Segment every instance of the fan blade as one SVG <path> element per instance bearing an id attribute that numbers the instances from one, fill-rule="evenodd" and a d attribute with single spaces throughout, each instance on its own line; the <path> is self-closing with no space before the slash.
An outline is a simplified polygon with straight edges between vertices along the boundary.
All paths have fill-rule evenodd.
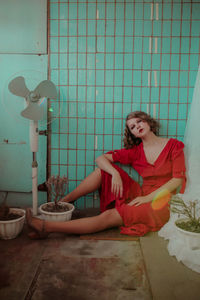
<path id="1" fill-rule="evenodd" d="M 43 107 L 38 105 L 37 103 L 29 102 L 28 106 L 21 112 L 21 115 L 26 118 L 34 121 L 38 121 L 42 119 L 43 117 Z"/>
<path id="2" fill-rule="evenodd" d="M 27 87 L 26 86 L 24 77 L 20 76 L 15 78 L 9 83 L 8 87 L 11 93 L 18 96 L 25 97 L 29 94 L 29 91 Z"/>
<path id="3" fill-rule="evenodd" d="M 43 81 L 38 85 L 34 91 L 34 93 L 39 94 L 40 96 L 40 98 L 46 97 L 51 99 L 55 99 L 56 101 L 57 97 L 57 92 L 56 87 L 53 82 L 52 82 L 49 80 L 45 80 Z"/>

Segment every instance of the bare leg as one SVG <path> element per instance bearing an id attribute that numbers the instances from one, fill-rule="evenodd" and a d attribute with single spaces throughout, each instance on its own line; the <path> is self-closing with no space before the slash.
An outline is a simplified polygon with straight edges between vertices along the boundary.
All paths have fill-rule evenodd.
<path id="1" fill-rule="evenodd" d="M 117 227 L 122 225 L 123 223 L 122 219 L 117 210 L 115 208 L 106 211 L 101 214 L 97 216 L 68 221 L 66 222 L 57 222 L 45 221 L 45 232 L 47 233 L 51 233 L 55 232 L 71 234 L 84 234 L 98 232 L 108 228 Z M 41 232 L 43 228 L 43 221 L 40 219 L 33 217 L 32 219 L 28 221 L 29 225 L 36 230 L 36 231 Z"/>
<path id="2" fill-rule="evenodd" d="M 94 191 L 98 189 L 101 185 L 101 170 L 98 168 L 88 176 L 79 184 L 77 188 L 76 188 L 61 200 L 61 201 L 68 202 L 72 202 L 84 195 L 85 195 Z"/>

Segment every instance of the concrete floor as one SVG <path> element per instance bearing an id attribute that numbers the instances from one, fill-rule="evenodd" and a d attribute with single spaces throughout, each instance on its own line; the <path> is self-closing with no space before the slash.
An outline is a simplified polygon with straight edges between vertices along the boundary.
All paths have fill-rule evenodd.
<path id="1" fill-rule="evenodd" d="M 22 300 L 26 299 L 39 300 L 55 299 L 64 300 L 94 300 L 98 299 L 111 300 L 146 300 L 150 299 L 161 300 L 169 300 L 173 299 L 188 300 L 200 300 L 200 274 L 192 271 L 179 262 L 173 257 L 169 256 L 166 247 L 167 243 L 155 233 L 148 234 L 144 237 L 137 240 L 120 241 L 106 240 L 82 239 L 78 236 L 58 234 L 53 234 L 47 240 L 33 241 L 27 237 L 27 228 L 25 224 L 22 234 L 15 239 L 11 240 L 0 240 L 0 299 L 4 300 Z"/>

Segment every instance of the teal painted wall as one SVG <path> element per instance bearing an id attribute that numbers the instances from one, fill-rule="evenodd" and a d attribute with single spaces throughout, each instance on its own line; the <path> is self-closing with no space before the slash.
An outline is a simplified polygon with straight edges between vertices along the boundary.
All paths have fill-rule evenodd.
<path id="1" fill-rule="evenodd" d="M 17 54 L 15 53 L 39 54 L 37 53 L 46 54 L 47 52 L 47 40 L 46 36 L 47 22 L 47 0 L 9 0 L 7 1 L 0 1 L 0 37 L 1 41 L 0 46 L 0 53 L 6 53 L 4 54 L 12 53 Z"/>
<path id="2" fill-rule="evenodd" d="M 50 1 L 50 16 L 49 47 L 50 64 L 49 69 L 51 78 L 58 86 L 60 94 L 60 101 L 58 105 L 60 116 L 52 127 L 51 145 L 49 145 L 51 153 L 51 162 L 48 168 L 52 174 L 66 174 L 69 178 L 69 191 L 76 187 L 84 177 L 94 170 L 96 157 L 106 151 L 122 147 L 122 140 L 124 125 L 124 119 L 129 111 L 140 110 L 148 112 L 160 120 L 162 126 L 160 134 L 164 136 L 173 137 L 183 140 L 185 128 L 193 92 L 199 61 L 200 9 L 200 3 L 196 1 L 113 1 Z M 78 206 L 98 206 L 98 201 L 96 193 L 94 198 L 90 197 L 83 198 L 78 201 Z"/>
<path id="3" fill-rule="evenodd" d="M 25 107 L 25 100 L 12 94 L 8 90 L 8 83 L 14 78 L 18 76 L 23 76 L 26 80 L 27 87 L 33 91 L 39 82 L 47 78 L 47 70 L 48 66 L 47 61 L 47 55 L 40 56 L 36 55 L 13 55 L 0 54 L 0 67 L 5 71 L 0 73 L 1 110 L 0 111 L 0 191 L 6 191 L 29 192 L 32 190 L 32 153 L 30 148 L 29 127 L 29 120 L 21 117 L 20 113 Z M 39 147 L 37 155 L 38 165 L 38 179 L 39 183 L 46 181 L 46 158 L 47 138 L 44 136 L 39 136 Z"/>
<path id="4" fill-rule="evenodd" d="M 29 121 L 24 119 L 20 116 L 20 112 L 25 108 L 25 100 L 9 93 L 8 88 L 8 83 L 17 76 L 24 76 L 29 89 L 32 91 L 41 80 L 47 79 L 48 75 L 47 34 L 47 0 L 37 0 L 33 1 L 29 0 L 10 0 L 8 1 L 0 1 L 0 92 L 0 101 L 1 105 L 0 114 L 0 191 L 26 192 L 30 192 L 32 188 L 32 170 L 31 166 L 32 160 L 32 156 L 29 143 Z M 37 157 L 39 165 L 38 174 L 39 183 L 43 182 L 46 178 L 46 150 L 47 144 L 46 137 L 39 137 L 39 149 Z M 18 204 L 20 203 L 20 197 L 16 197 L 19 199 Z M 13 193 L 13 198 L 16 198 Z"/>

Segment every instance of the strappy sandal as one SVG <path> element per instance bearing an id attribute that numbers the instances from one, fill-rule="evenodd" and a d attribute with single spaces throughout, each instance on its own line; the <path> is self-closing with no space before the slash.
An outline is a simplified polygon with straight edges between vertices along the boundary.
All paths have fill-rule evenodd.
<path id="1" fill-rule="evenodd" d="M 39 230 L 33 225 L 32 220 L 33 218 L 32 213 L 30 209 L 26 209 L 26 220 L 27 224 L 31 230 L 31 232 L 27 235 L 32 239 L 44 239 L 48 237 L 48 234 L 45 229 L 45 220 L 41 220 L 42 222 L 42 226 L 41 230 Z"/>

